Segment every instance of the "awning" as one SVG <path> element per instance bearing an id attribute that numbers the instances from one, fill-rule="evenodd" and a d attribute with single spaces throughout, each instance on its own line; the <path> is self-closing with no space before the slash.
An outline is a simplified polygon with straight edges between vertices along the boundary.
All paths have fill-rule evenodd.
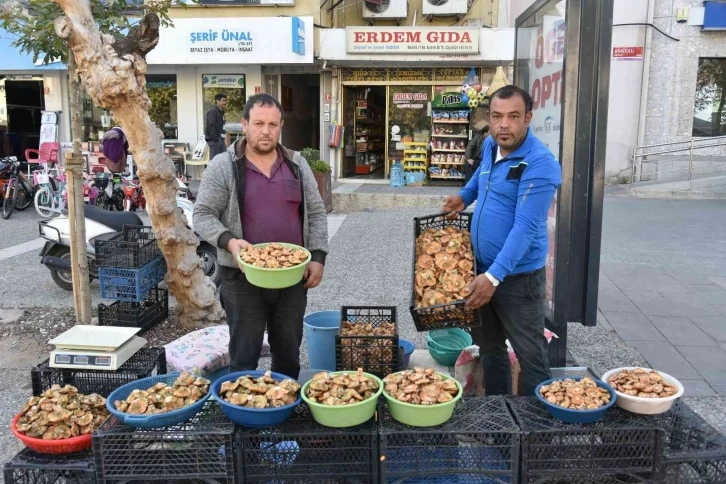
<path id="1" fill-rule="evenodd" d="M 60 62 L 44 65 L 40 59 L 37 63 L 33 62 L 31 54 L 21 53 L 18 48 L 13 46 L 12 44 L 16 37 L 5 30 L 0 28 L 0 59 L 3 59 L 0 63 L 0 72 L 17 71 L 50 70 L 65 70 L 66 66 Z"/>

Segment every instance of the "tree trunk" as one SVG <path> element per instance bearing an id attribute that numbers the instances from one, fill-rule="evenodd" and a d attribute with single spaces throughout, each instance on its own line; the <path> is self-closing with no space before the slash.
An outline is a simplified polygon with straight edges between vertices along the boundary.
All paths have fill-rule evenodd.
<path id="1" fill-rule="evenodd" d="M 185 216 L 177 209 L 175 200 L 177 187 L 174 164 L 161 150 L 161 131 L 152 125 L 148 113 L 151 104 L 145 89 L 147 64 L 144 55 L 158 43 L 159 18 L 154 14 L 147 14 L 139 24 L 131 28 L 127 37 L 128 42 L 119 43 L 119 54 L 115 48 L 116 39 L 110 35 L 101 35 L 92 17 L 88 0 L 55 0 L 67 16 L 55 20 L 55 32 L 67 41 L 73 52 L 79 74 L 87 92 L 97 106 L 113 111 L 113 116 L 123 130 L 128 140 L 145 194 L 148 212 L 168 268 L 167 280 L 171 293 L 177 298 L 176 312 L 182 325 L 190 328 L 202 324 L 219 322 L 225 315 L 215 296 L 215 285 L 203 274 L 201 261 L 196 252 L 198 241 L 195 234 L 188 228 Z"/>
<path id="2" fill-rule="evenodd" d="M 80 106 L 81 88 L 76 69 L 76 63 L 70 51 L 68 64 L 71 117 L 71 137 L 73 141 L 72 158 L 64 160 L 66 164 L 67 197 L 68 203 L 71 253 L 72 275 L 74 302 L 77 323 L 87 325 L 91 323 L 92 312 L 88 258 L 86 252 L 86 239 L 84 206 L 82 182 L 82 153 L 80 141 L 82 132 L 80 114 Z"/>

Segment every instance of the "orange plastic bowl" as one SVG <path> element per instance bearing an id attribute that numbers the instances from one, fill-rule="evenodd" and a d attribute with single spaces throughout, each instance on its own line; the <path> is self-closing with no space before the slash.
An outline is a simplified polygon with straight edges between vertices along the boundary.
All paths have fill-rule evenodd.
<path id="1" fill-rule="evenodd" d="M 66 454 L 78 452 L 88 449 L 92 446 L 92 438 L 91 434 L 83 435 L 61 440 L 46 440 L 37 438 L 33 438 L 19 432 L 16 428 L 17 423 L 22 415 L 18 414 L 13 419 L 10 426 L 12 433 L 29 448 L 39 453 L 52 454 Z"/>

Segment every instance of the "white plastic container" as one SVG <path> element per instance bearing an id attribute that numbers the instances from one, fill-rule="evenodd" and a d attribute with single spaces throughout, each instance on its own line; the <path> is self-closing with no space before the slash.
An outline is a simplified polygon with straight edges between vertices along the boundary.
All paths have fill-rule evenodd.
<path id="1" fill-rule="evenodd" d="M 669 410 L 677 399 L 683 395 L 684 391 L 683 385 L 675 378 L 656 369 L 664 380 L 677 388 L 677 393 L 672 396 L 663 398 L 646 398 L 628 395 L 619 391 L 611 384 L 617 395 L 616 405 L 625 410 L 638 414 L 654 415 L 663 413 Z M 621 367 L 607 372 L 602 376 L 602 380 L 606 383 L 610 384 L 609 379 L 614 375 L 627 370 L 634 370 L 638 368 L 642 368 L 648 373 L 654 370 L 641 367 Z"/>

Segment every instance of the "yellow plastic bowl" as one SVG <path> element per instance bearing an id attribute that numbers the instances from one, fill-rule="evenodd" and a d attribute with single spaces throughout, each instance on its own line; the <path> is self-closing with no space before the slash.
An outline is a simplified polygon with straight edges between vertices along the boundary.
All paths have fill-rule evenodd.
<path id="1" fill-rule="evenodd" d="M 394 419 L 403 424 L 415 427 L 430 427 L 440 425 L 444 423 L 450 419 L 452 415 L 457 402 L 462 398 L 463 393 L 463 389 L 460 383 L 455 379 L 443 374 L 437 373 L 446 380 L 453 380 L 458 388 L 458 394 L 450 401 L 442 404 L 428 405 L 418 405 L 402 402 L 394 398 L 384 391 L 383 394 L 387 401 L 389 411 Z"/>
<path id="2" fill-rule="evenodd" d="M 239 263 L 243 266 L 246 279 L 252 284 L 258 287 L 269 289 L 280 289 L 294 286 L 302 280 L 306 267 L 311 259 L 311 255 L 309 251 L 303 247 L 293 244 L 281 243 L 277 243 L 278 245 L 295 250 L 303 249 L 307 254 L 307 258 L 302 264 L 287 268 L 261 268 L 244 262 L 239 254 L 236 256 Z M 255 248 L 262 248 L 271 244 L 269 243 L 257 244 L 252 246 Z"/>

